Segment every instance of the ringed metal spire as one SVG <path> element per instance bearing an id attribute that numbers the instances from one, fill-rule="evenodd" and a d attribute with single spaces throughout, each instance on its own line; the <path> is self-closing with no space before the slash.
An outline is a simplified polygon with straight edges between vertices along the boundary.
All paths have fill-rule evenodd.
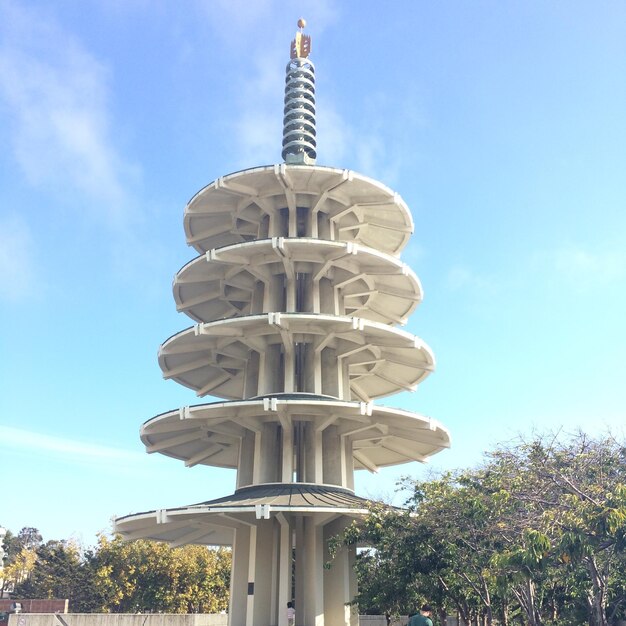
<path id="1" fill-rule="evenodd" d="M 311 49 L 311 37 L 302 33 L 307 21 L 301 18 L 297 21 L 299 29 L 291 43 L 290 60 L 286 67 L 286 71 L 283 126 L 282 157 L 287 164 L 299 164 L 314 165 L 316 161 L 315 83 L 315 68 L 309 57 Z"/>

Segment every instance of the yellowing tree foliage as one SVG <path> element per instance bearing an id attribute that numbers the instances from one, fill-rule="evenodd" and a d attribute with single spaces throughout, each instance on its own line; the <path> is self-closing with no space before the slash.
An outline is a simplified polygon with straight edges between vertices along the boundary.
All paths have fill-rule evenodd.
<path id="1" fill-rule="evenodd" d="M 163 543 L 142 540 L 127 542 L 118 537 L 111 539 L 101 536 L 94 562 L 94 582 L 102 598 L 102 612 L 144 612 L 148 611 L 174 613 L 216 613 L 227 609 L 231 556 L 229 550 L 209 548 L 205 546 L 190 545 L 173 549 Z"/>

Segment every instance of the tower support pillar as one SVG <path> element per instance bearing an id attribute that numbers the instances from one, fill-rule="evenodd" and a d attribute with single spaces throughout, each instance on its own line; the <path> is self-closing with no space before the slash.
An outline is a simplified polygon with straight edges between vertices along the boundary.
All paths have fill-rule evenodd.
<path id="1" fill-rule="evenodd" d="M 274 544 L 274 525 L 272 520 L 262 520 L 251 529 L 250 540 L 250 554 L 247 605 L 246 626 L 257 626 L 261 624 L 276 624 L 272 619 L 272 607 L 277 605 L 272 600 L 272 594 L 276 589 L 274 582 L 273 569 L 272 565 L 276 546 Z"/>
<path id="2" fill-rule="evenodd" d="M 345 518 L 341 518 L 329 523 L 324 527 L 324 559 L 330 563 L 330 567 L 324 570 L 324 612 L 326 624 L 336 626 L 358 626 L 359 619 L 357 614 L 349 604 L 354 598 L 357 592 L 356 575 L 353 567 L 356 555 L 356 548 L 352 546 L 340 546 L 332 559 L 329 549 L 329 541 L 334 537 L 342 533 L 351 522 Z"/>
<path id="3" fill-rule="evenodd" d="M 286 607 L 292 596 L 292 549 L 293 545 L 292 538 L 292 530 L 288 521 L 282 513 L 278 513 L 276 517 L 280 525 L 280 534 L 278 596 L 278 626 L 287 626 Z"/>
<path id="4" fill-rule="evenodd" d="M 305 592 L 304 605 L 304 626 L 324 626 L 324 588 L 323 581 L 324 571 L 323 528 L 315 523 L 315 517 L 304 517 L 304 540 L 303 551 L 305 576 L 304 587 Z M 333 624 L 332 620 L 328 620 L 328 624 Z"/>
<path id="5" fill-rule="evenodd" d="M 249 557 L 250 551 L 250 527 L 242 526 L 236 529 L 233 547 L 232 556 L 229 613 L 229 624 L 232 626 L 245 626 L 246 620 L 248 589 Z"/>

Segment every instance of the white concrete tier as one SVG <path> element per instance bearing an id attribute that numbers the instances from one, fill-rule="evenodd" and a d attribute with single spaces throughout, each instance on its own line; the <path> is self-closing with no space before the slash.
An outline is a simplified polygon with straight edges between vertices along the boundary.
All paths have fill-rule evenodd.
<path id="1" fill-rule="evenodd" d="M 431 456 L 450 446 L 450 435 L 445 427 L 433 419 L 413 412 L 360 402 L 347 402 L 304 394 L 289 394 L 255 399 L 214 403 L 185 407 L 159 415 L 144 423 L 141 429 L 141 439 L 148 453 L 159 453 L 184 461 L 186 466 L 204 465 L 239 468 L 242 443 L 248 434 L 262 433 L 264 424 L 279 423 L 284 437 L 292 440 L 294 423 L 311 423 L 314 434 L 332 430 L 334 435 L 347 443 L 347 447 L 337 444 L 334 451 L 345 450 L 352 454 L 353 468 L 375 471 L 380 467 L 395 465 L 413 461 L 425 462 Z M 272 462 L 280 464 L 280 459 L 273 455 Z"/>
<path id="2" fill-rule="evenodd" d="M 357 242 L 397 256 L 406 244 L 413 230 L 413 222 L 409 209 L 399 195 L 381 183 L 348 170 L 327 167 L 280 164 L 245 170 L 221 177 L 200 191 L 190 200 L 185 209 L 184 224 L 187 242 L 201 252 L 231 244 L 270 237 L 306 237 Z"/>
<path id="3" fill-rule="evenodd" d="M 386 324 L 403 324 L 422 299 L 422 289 L 419 279 L 411 269 L 395 257 L 349 242 L 337 242 L 307 238 L 286 238 L 279 237 L 237 244 L 212 250 L 188 263 L 176 275 L 173 286 L 177 309 L 199 322 L 279 310 L 356 316 Z"/>
<path id="4" fill-rule="evenodd" d="M 168 542 L 173 547 L 195 543 L 205 545 L 233 545 L 229 623 L 234 626 L 248 626 L 272 624 L 286 626 L 285 604 L 294 597 L 300 616 L 298 623 L 305 625 L 358 626 L 358 618 L 348 606 L 357 592 L 354 571 L 356 546 L 340 546 L 337 552 L 331 554 L 329 548 L 331 541 L 342 533 L 353 520 L 367 514 L 369 502 L 354 495 L 351 491 L 331 486 L 298 484 L 276 484 L 237 490 L 232 496 L 195 505 L 173 509 L 166 509 L 126 516 L 115 521 L 115 528 L 125 539 L 146 538 Z"/>
<path id="5" fill-rule="evenodd" d="M 334 486 L 297 483 L 287 484 L 280 483 L 238 489 L 235 494 L 214 500 L 192 505 L 132 514 L 115 519 L 113 528 L 128 540 L 140 538 L 167 542 L 174 547 L 190 544 L 225 546 L 233 544 L 233 533 L 235 529 L 268 523 L 279 514 L 290 523 L 295 516 L 304 516 L 316 519 L 317 523 L 327 523 L 345 515 L 357 518 L 367 514 L 369 501 L 359 497 L 349 490 Z"/>
<path id="6" fill-rule="evenodd" d="M 435 367 L 433 352 L 421 339 L 405 331 L 360 318 L 343 316 L 278 312 L 222 320 L 197 325 L 175 335 L 162 344 L 158 358 L 164 376 L 196 391 L 198 396 L 210 395 L 230 399 L 248 398 L 273 393 L 304 392 L 331 396 L 344 400 L 369 400 L 406 390 L 413 390 Z"/>

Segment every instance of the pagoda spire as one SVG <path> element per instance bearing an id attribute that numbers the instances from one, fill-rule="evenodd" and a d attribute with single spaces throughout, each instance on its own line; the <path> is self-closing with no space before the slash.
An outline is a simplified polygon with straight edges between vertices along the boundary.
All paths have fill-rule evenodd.
<path id="1" fill-rule="evenodd" d="M 306 22 L 302 17 L 298 22 L 298 30 L 291 43 L 290 60 L 286 67 L 282 152 L 282 157 L 286 164 L 314 165 L 316 161 L 315 81 L 315 68 L 309 57 L 311 49 L 311 38 L 303 32 Z"/>

